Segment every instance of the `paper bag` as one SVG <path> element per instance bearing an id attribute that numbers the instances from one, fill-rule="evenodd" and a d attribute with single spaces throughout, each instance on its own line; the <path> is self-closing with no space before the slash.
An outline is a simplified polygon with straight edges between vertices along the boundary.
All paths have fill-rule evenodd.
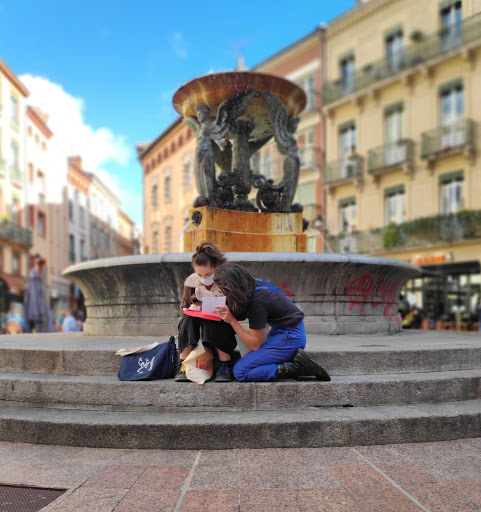
<path id="1" fill-rule="evenodd" d="M 186 377 L 193 382 L 203 385 L 208 380 L 212 377 L 213 371 L 213 353 L 208 347 L 204 347 L 202 340 L 199 340 L 197 347 L 189 354 L 183 362 L 184 368 L 185 366 Z"/>

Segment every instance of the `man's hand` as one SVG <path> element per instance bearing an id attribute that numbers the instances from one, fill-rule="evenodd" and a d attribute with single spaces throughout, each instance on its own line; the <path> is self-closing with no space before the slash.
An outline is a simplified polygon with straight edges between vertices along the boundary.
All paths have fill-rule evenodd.
<path id="1" fill-rule="evenodd" d="M 219 307 L 215 308 L 215 310 L 221 317 L 223 321 L 232 325 L 236 320 L 228 308 L 228 307 L 224 306 L 223 307 Z"/>

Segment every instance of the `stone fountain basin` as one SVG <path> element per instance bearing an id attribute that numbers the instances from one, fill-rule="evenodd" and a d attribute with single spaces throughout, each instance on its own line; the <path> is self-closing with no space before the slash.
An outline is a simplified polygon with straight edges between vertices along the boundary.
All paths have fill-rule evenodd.
<path id="1" fill-rule="evenodd" d="M 294 253 L 244 253 L 226 253 L 229 262 L 241 264 L 254 276 L 262 278 L 276 286 L 292 299 L 305 314 L 306 331 L 310 334 L 366 334 L 399 332 L 401 327 L 397 312 L 399 292 L 407 281 L 422 274 L 419 267 L 393 259 L 340 254 Z M 62 274 L 77 284 L 84 294 L 88 317 L 84 327 L 84 334 L 93 335 L 151 336 L 176 334 L 180 315 L 180 303 L 185 278 L 192 272 L 190 252 L 122 257 L 95 260 L 68 267 Z"/>
<path id="2" fill-rule="evenodd" d="M 282 100 L 290 116 L 297 116 L 306 106 L 306 96 L 302 88 L 296 84 L 283 78 L 274 75 L 249 72 L 225 72 L 206 75 L 193 79 L 180 87 L 173 96 L 173 106 L 179 114 L 184 117 L 188 116 L 197 117 L 194 108 L 197 103 L 210 107 L 212 112 L 212 122 L 216 118 L 218 107 L 224 101 L 237 94 L 254 88 L 260 92 L 259 98 L 254 98 L 245 112 L 239 119 L 252 121 L 255 126 L 250 136 L 254 139 L 272 135 L 274 131 L 265 106 L 264 91 L 268 90 L 275 94 Z"/>

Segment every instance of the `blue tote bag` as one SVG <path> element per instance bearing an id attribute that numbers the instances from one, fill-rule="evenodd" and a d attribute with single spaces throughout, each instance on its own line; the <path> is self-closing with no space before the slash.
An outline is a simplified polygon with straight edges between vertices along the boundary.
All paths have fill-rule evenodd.
<path id="1" fill-rule="evenodd" d="M 175 338 L 173 335 L 168 342 L 161 343 L 149 350 L 142 352 L 138 352 L 122 356 L 120 367 L 118 374 L 119 379 L 125 381 L 148 380 L 155 380 L 173 377 L 176 372 L 176 362 L 177 358 L 176 349 Z"/>

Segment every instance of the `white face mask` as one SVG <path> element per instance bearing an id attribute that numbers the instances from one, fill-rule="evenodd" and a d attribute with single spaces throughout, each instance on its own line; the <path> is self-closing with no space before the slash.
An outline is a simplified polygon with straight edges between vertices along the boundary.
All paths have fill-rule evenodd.
<path id="1" fill-rule="evenodd" d="M 206 278 L 200 279 L 200 280 L 204 285 L 209 286 L 213 284 L 214 282 L 214 275 L 211 276 Z"/>

